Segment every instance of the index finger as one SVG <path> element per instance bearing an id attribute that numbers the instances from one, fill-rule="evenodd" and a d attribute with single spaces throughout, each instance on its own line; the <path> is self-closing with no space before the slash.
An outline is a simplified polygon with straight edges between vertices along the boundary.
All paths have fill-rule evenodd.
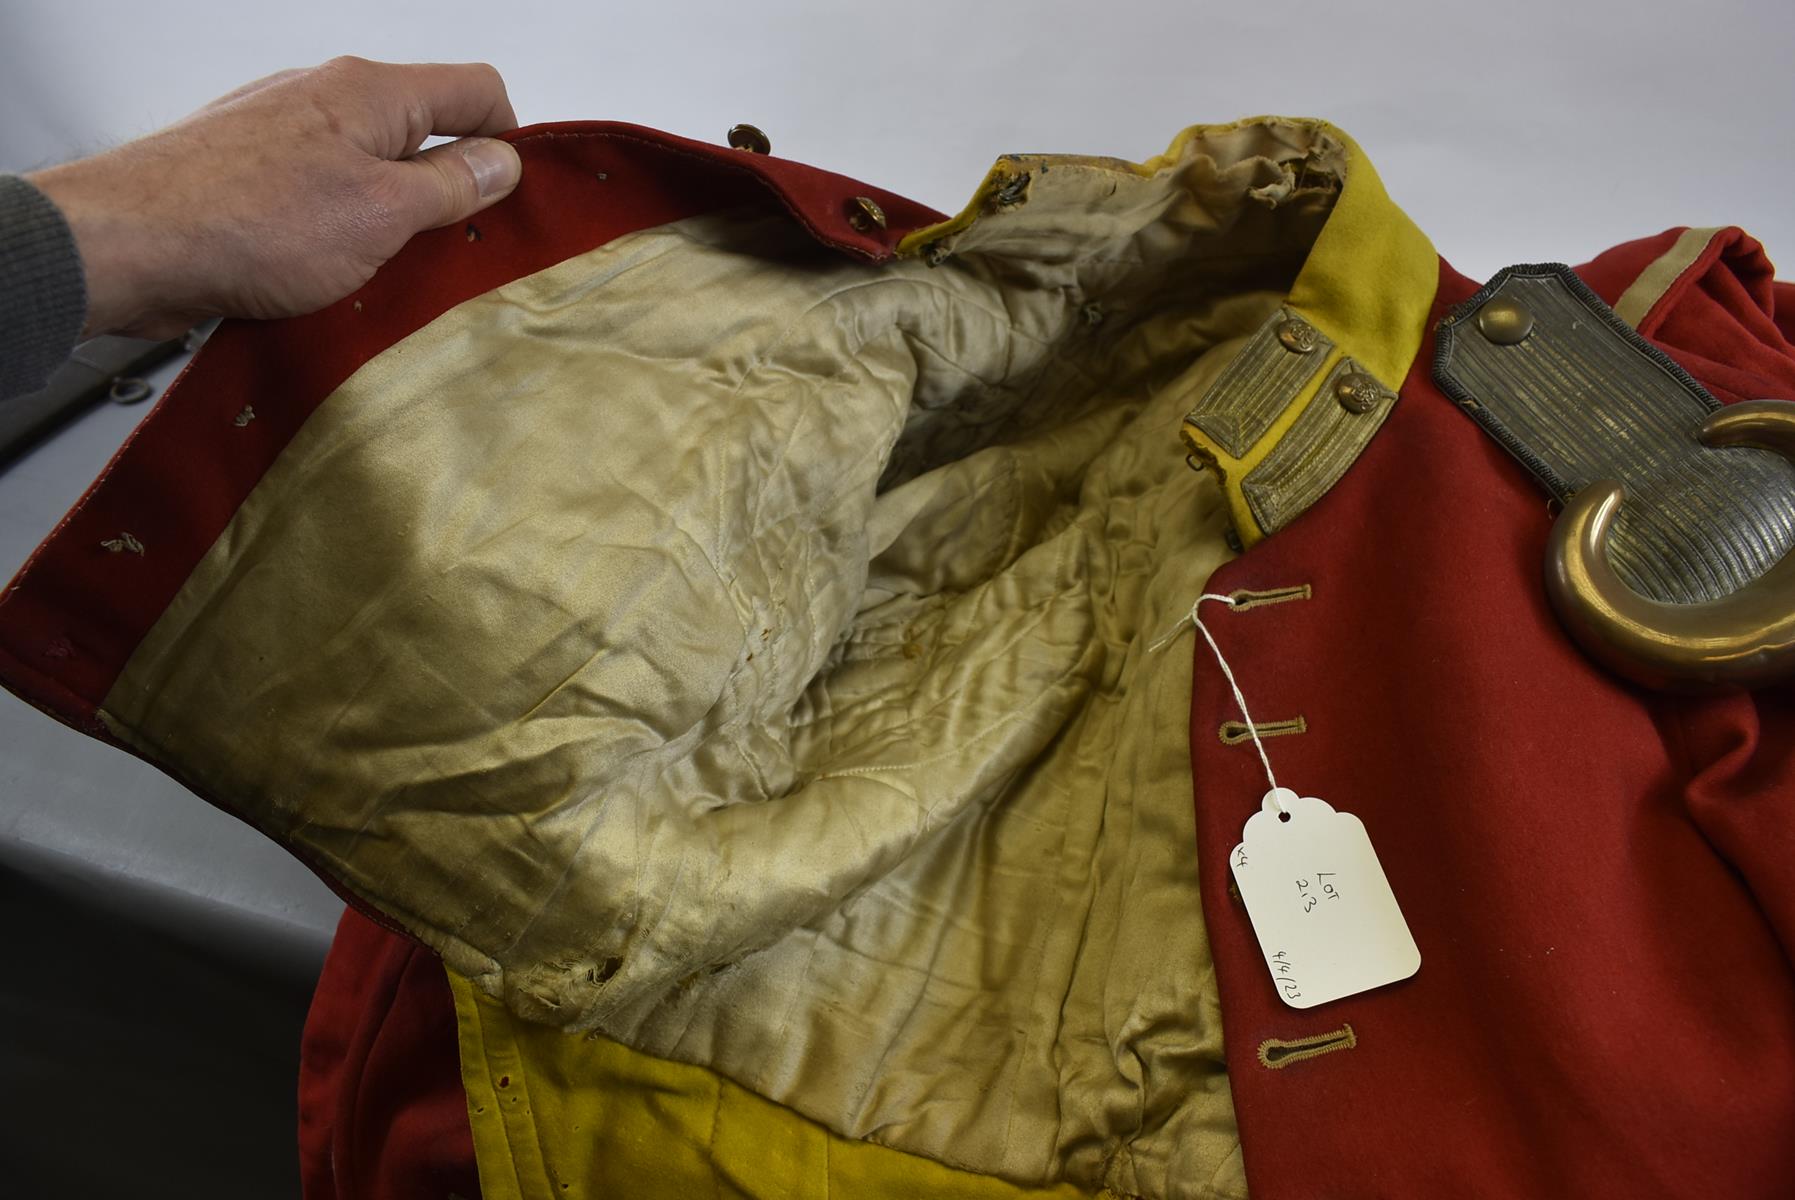
<path id="1" fill-rule="evenodd" d="M 385 132 L 401 145 L 389 146 L 389 157 L 407 157 L 415 153 L 428 136 L 490 136 L 516 129 L 518 123 L 500 73 L 489 64 L 370 64 L 368 83 L 372 100 L 388 122 Z"/>

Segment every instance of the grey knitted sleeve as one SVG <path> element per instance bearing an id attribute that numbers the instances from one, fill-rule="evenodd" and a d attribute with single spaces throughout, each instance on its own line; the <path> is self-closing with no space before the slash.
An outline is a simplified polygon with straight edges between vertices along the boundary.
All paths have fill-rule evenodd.
<path id="1" fill-rule="evenodd" d="M 84 274 L 74 239 L 63 215 L 43 193 L 19 176 L 0 175 L 0 400 L 38 389 L 74 349 L 85 321 L 87 301 Z"/>

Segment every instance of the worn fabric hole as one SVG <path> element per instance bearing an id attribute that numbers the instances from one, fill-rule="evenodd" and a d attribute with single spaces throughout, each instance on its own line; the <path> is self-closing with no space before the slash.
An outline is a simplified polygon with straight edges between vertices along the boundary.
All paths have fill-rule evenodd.
<path id="1" fill-rule="evenodd" d="M 1260 739 L 1286 735 L 1305 733 L 1307 729 L 1305 718 L 1300 715 L 1291 719 L 1257 722 L 1256 726 Z M 1243 720 L 1229 720 L 1221 723 L 1218 729 L 1218 738 L 1225 745 L 1234 745 L 1251 742 L 1253 730 Z"/>
<path id="2" fill-rule="evenodd" d="M 1026 173 L 1012 178 L 992 192 L 990 196 L 991 207 L 1000 210 L 1017 206 L 1025 201 L 1032 177 Z"/>
<path id="3" fill-rule="evenodd" d="M 471 243 L 482 240 L 482 234 L 474 224 L 470 223 L 466 227 L 466 240 Z"/>
<path id="4" fill-rule="evenodd" d="M 1239 611 L 1297 600 L 1307 600 L 1312 598 L 1312 586 L 1305 584 L 1265 589 L 1240 589 L 1230 594 L 1231 606 L 1235 611 Z"/>
<path id="5" fill-rule="evenodd" d="M 1276 1070 L 1304 1060 L 1339 1050 L 1348 1050 L 1356 1047 L 1357 1040 L 1355 1032 L 1350 1024 L 1345 1024 L 1339 1029 L 1321 1034 L 1295 1039 L 1268 1038 L 1259 1044 L 1258 1051 L 1259 1062 L 1266 1068 Z"/>

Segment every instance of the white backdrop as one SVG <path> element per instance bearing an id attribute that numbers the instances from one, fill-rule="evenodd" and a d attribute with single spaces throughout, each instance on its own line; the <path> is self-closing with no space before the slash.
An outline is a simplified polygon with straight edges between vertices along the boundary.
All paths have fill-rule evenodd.
<path id="1" fill-rule="evenodd" d="M 1373 157 L 1394 196 L 1461 271 L 1481 277 L 1512 261 L 1584 260 L 1612 244 L 1679 224 L 1742 224 L 1795 264 L 1795 71 L 1795 3 L 1790 0 L 1385 0 L 1378 4 L 1282 0 L 1084 0 L 914 0 L 901 4 L 816 0 L 610 4 L 588 0 L 299 0 L 0 0 L 0 169 L 23 169 L 149 130 L 252 77 L 346 52 L 387 59 L 487 60 L 502 69 L 522 120 L 626 119 L 713 141 L 738 120 L 761 125 L 779 153 L 854 175 L 951 211 L 962 203 L 996 154 L 1013 151 L 1089 152 L 1139 158 L 1159 152 L 1181 126 L 1267 112 L 1327 117 L 1351 132 Z"/>
<path id="2" fill-rule="evenodd" d="M 740 120 L 764 127 L 780 152 L 955 210 L 1000 152 L 1051 151 L 1150 157 L 1184 125 L 1268 112 L 1329 117 L 1369 151 L 1394 195 L 1460 270 L 1480 278 L 1513 261 L 1584 260 L 1615 243 L 1678 225 L 1743 224 L 1795 265 L 1795 76 L 1795 0 L 1479 0 L 1392 0 L 1359 6 L 1303 0 L 1179 3 L 1143 0 L 916 0 L 904 5 L 795 0 L 756 4 L 323 0 L 0 0 L 0 170 L 31 168 L 149 131 L 250 78 L 346 52 L 395 60 L 489 60 L 503 71 L 522 120 L 622 118 L 713 141 Z M 0 697 L 0 867 L 29 870 L 171 928 L 314 971 L 340 905 L 287 855 L 143 765 L 61 728 L 9 697 Z M 109 456 L 142 410 L 104 407 L 0 476 L 0 580 L 21 561 Z"/>

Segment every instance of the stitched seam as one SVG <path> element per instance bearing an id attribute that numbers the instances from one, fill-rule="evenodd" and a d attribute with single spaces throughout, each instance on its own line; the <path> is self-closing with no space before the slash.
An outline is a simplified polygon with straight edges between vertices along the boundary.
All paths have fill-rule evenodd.
<path id="1" fill-rule="evenodd" d="M 541 1181 L 546 1195 L 552 1195 L 554 1180 L 551 1175 L 550 1162 L 540 1123 L 529 1095 L 529 1088 L 526 1080 L 525 1061 L 514 1038 L 508 1038 L 508 1057 L 515 1059 L 515 1065 L 508 1070 L 519 1098 L 514 1107 L 515 1116 L 505 1112 L 504 1097 L 500 1095 L 495 1083 L 493 1094 L 508 1136 L 514 1120 L 524 1122 L 535 1150 L 533 1167 L 535 1178 Z M 513 1164 L 518 1164 L 517 1143 L 513 1140 Z M 523 1174 L 520 1168 L 518 1175 L 521 1184 Z"/>

